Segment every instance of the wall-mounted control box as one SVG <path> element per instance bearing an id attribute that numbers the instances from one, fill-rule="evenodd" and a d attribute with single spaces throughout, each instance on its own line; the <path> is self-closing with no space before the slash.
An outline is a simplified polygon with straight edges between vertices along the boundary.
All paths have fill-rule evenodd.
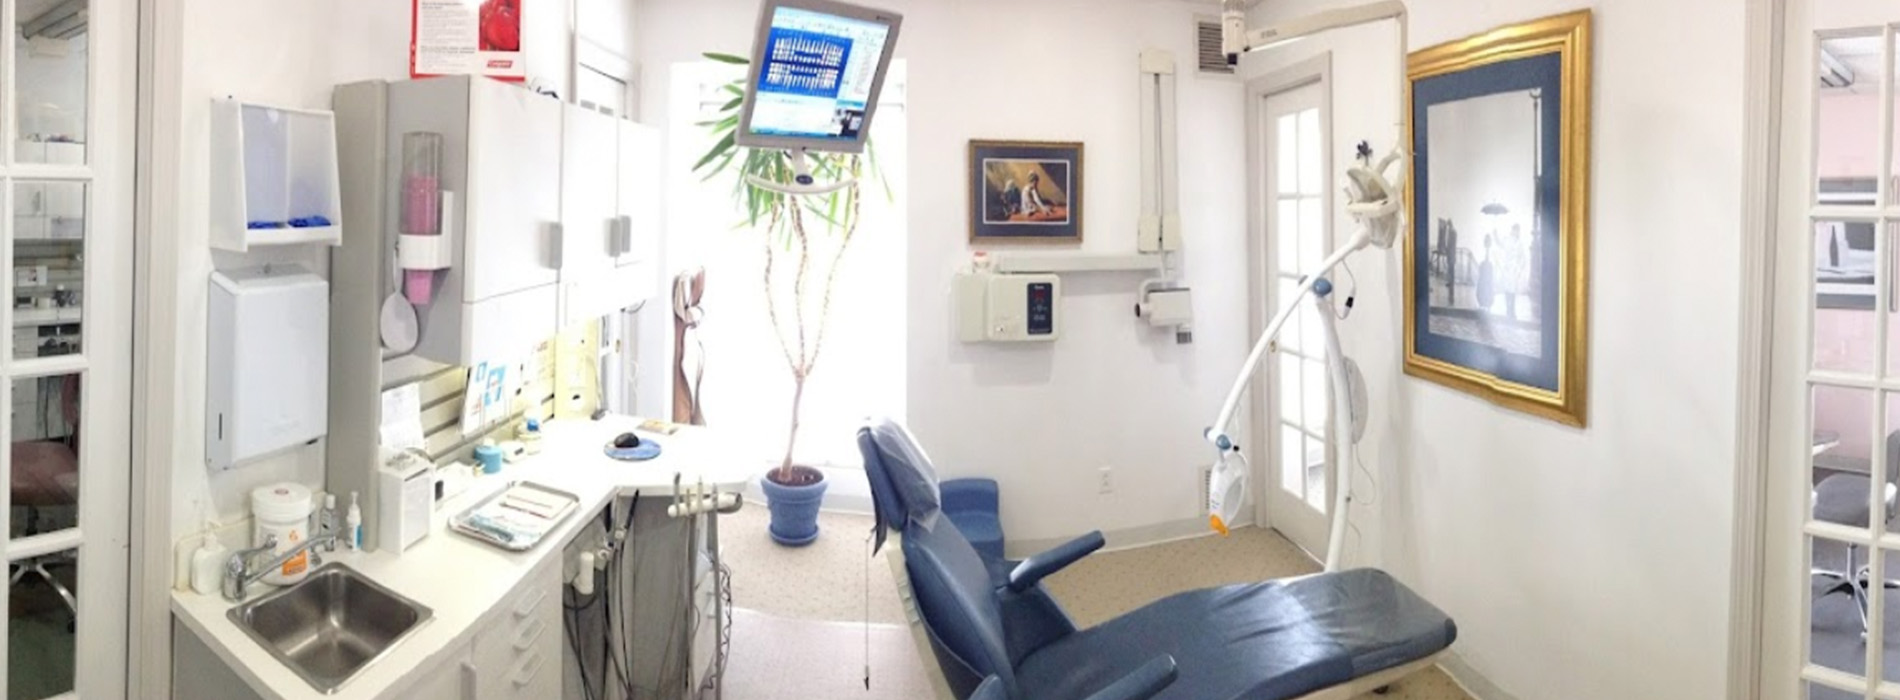
<path id="1" fill-rule="evenodd" d="M 1056 340 L 1060 335 L 1060 312 L 1061 280 L 1055 274 L 1008 274 L 977 271 L 957 273 L 954 284 L 960 340 L 964 342 L 1043 342 Z"/>

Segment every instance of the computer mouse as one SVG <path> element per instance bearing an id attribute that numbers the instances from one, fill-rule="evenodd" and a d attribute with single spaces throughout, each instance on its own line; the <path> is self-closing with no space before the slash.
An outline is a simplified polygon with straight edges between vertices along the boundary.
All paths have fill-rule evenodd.
<path id="1" fill-rule="evenodd" d="M 627 432 L 616 437 L 613 442 L 614 447 L 621 449 L 631 449 L 641 445 L 642 441 L 635 433 Z"/>

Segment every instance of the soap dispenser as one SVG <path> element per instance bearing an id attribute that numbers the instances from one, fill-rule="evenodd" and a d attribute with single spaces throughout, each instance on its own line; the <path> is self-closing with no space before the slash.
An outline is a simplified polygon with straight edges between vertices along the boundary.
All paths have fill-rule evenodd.
<path id="1" fill-rule="evenodd" d="M 192 553 L 190 578 L 192 589 L 201 595 L 213 595 L 219 593 L 226 555 L 226 550 L 217 539 L 215 530 L 211 524 L 207 522 L 201 546 Z"/>

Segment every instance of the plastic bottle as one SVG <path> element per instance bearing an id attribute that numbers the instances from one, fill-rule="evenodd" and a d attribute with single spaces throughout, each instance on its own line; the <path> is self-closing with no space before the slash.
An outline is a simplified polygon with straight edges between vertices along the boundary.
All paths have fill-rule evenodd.
<path id="1" fill-rule="evenodd" d="M 192 553 L 190 578 L 192 589 L 201 595 L 212 595 L 217 593 L 220 589 L 226 555 L 226 550 L 219 542 L 208 522 L 201 546 Z"/>
<path id="2" fill-rule="evenodd" d="M 361 551 L 362 543 L 362 515 L 359 505 L 357 492 L 352 491 L 350 504 L 348 508 L 346 519 L 346 535 L 348 546 L 351 550 Z"/>

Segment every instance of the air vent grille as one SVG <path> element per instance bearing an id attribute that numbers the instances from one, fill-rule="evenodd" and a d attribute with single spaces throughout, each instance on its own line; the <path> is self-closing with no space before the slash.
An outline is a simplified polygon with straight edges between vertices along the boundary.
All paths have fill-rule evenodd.
<path id="1" fill-rule="evenodd" d="M 1233 75 L 1236 71 L 1227 63 L 1226 56 L 1222 50 L 1222 27 L 1220 22 L 1215 20 L 1202 20 L 1197 22 L 1198 70 L 1206 74 Z"/>

